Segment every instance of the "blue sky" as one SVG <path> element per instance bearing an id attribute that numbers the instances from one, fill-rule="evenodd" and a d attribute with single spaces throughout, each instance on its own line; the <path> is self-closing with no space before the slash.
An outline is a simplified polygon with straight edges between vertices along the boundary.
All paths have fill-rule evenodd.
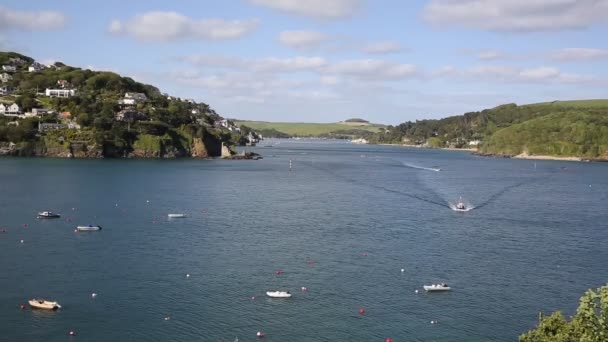
<path id="1" fill-rule="evenodd" d="M 374 122 L 396 124 L 409 120 L 444 117 L 512 102 L 520 104 L 569 99 L 608 98 L 608 0 L 320 0 L 130 1 L 109 0 L 102 2 L 61 0 L 47 1 L 4 0 L 0 8 L 0 50 L 21 52 L 43 62 L 58 61 L 85 68 L 114 71 L 154 85 L 171 94 L 208 103 L 225 117 L 255 120 L 319 122 L 333 122 L 360 116 Z"/>

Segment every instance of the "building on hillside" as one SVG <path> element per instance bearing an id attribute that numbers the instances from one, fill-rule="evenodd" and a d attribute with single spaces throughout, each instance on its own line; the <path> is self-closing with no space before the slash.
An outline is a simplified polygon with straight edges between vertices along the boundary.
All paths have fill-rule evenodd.
<path id="1" fill-rule="evenodd" d="M 135 110 L 124 109 L 126 110 L 121 110 L 120 112 L 116 113 L 115 119 L 118 121 L 127 121 L 131 122 L 141 120 L 147 120 L 148 118 L 146 114 Z"/>
<path id="2" fill-rule="evenodd" d="M 68 128 L 68 126 L 64 124 L 52 123 L 40 123 L 39 121 L 38 127 L 38 131 L 41 132 L 52 130 L 64 129 Z"/>
<path id="3" fill-rule="evenodd" d="M 469 141 L 468 145 L 470 146 L 474 146 L 475 147 L 481 144 L 481 141 L 479 140 L 471 140 L 473 141 Z"/>
<path id="4" fill-rule="evenodd" d="M 51 89 L 47 88 L 45 91 L 45 95 L 49 97 L 53 97 L 68 98 L 75 95 L 75 90 L 71 89 Z"/>
<path id="5" fill-rule="evenodd" d="M 134 99 L 129 98 L 123 98 L 125 99 L 120 99 L 116 102 L 120 105 L 123 106 L 135 106 L 137 103 L 138 102 Z"/>
<path id="6" fill-rule="evenodd" d="M 15 89 L 14 87 L 8 86 L 1 86 L 0 89 L 0 96 L 6 96 L 11 94 Z"/>
<path id="7" fill-rule="evenodd" d="M 28 69 L 29 72 L 39 72 L 44 70 L 45 68 L 46 70 L 46 66 L 40 63 L 36 62 L 35 62 L 31 64 Z"/>
<path id="8" fill-rule="evenodd" d="M 71 88 L 71 84 L 66 80 L 58 80 L 57 83 L 58 88 L 63 89 L 69 89 Z"/>
<path id="9" fill-rule="evenodd" d="M 4 104 L 0 104 L 0 114 L 6 116 L 17 116 L 17 117 L 21 116 L 21 108 L 15 103 L 9 105 Z"/>
<path id="10" fill-rule="evenodd" d="M 31 110 L 31 114 L 34 116 L 51 115 L 56 114 L 56 112 L 54 110 L 41 108 L 34 108 Z"/>
<path id="11" fill-rule="evenodd" d="M 195 100 L 193 99 L 185 99 L 184 101 L 191 104 L 196 104 Z"/>
<path id="12" fill-rule="evenodd" d="M 2 70 L 6 72 L 10 72 L 13 73 L 17 71 L 17 67 L 12 65 L 3 65 L 2 68 Z"/>
<path id="13" fill-rule="evenodd" d="M 130 93 L 126 92 L 124 96 L 125 99 L 133 99 L 138 102 L 144 102 L 148 100 L 146 95 L 143 93 Z"/>
<path id="14" fill-rule="evenodd" d="M 16 57 L 11 57 L 8 62 L 12 65 L 14 65 L 18 66 L 22 65 L 26 63 L 26 61 L 20 58 Z"/>
<path id="15" fill-rule="evenodd" d="M 71 112 L 62 112 L 58 114 L 58 117 L 61 119 L 70 119 L 71 117 Z"/>
<path id="16" fill-rule="evenodd" d="M 5 83 L 10 81 L 14 78 L 9 74 L 7 73 L 4 73 L 0 74 L 0 82 Z"/>

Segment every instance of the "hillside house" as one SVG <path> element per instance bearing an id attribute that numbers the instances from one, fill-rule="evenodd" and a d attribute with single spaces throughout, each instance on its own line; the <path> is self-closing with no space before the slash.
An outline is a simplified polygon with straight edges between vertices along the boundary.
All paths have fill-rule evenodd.
<path id="1" fill-rule="evenodd" d="M 7 73 L 4 73 L 0 74 L 0 82 L 5 83 L 10 81 L 14 78 L 9 74 Z"/>
<path id="2" fill-rule="evenodd" d="M 32 116 L 38 116 L 47 115 L 51 115 L 56 113 L 54 110 L 41 108 L 33 108 L 31 112 Z"/>
<path id="3" fill-rule="evenodd" d="M 21 114 L 21 108 L 15 103 L 14 103 L 10 105 L 2 104 L 0 102 L 0 115 L 9 116 L 20 116 Z"/>
<path id="4" fill-rule="evenodd" d="M 131 110 L 125 109 L 127 110 L 122 110 L 116 114 L 115 119 L 118 121 L 127 121 L 131 122 L 141 120 L 147 120 L 147 117 L 148 118 L 146 114 L 135 110 Z"/>
<path id="5" fill-rule="evenodd" d="M 17 71 L 17 67 L 12 65 L 3 65 L 2 68 L 3 71 L 13 73 Z"/>
<path id="6" fill-rule="evenodd" d="M 62 112 L 58 114 L 58 117 L 61 119 L 71 119 L 71 112 Z"/>
<path id="7" fill-rule="evenodd" d="M 146 95 L 143 93 L 125 93 L 124 98 L 127 99 L 133 99 L 138 102 L 144 102 L 148 100 Z"/>
<path id="8" fill-rule="evenodd" d="M 479 140 L 471 140 L 473 141 L 469 141 L 468 145 L 474 147 L 475 147 L 481 144 L 481 141 Z"/>
<path id="9" fill-rule="evenodd" d="M 120 99 L 116 102 L 120 105 L 123 106 L 135 106 L 137 103 L 138 102 L 134 99 L 128 98 L 130 99 L 124 98 L 126 99 Z"/>
<path id="10" fill-rule="evenodd" d="M 19 65 L 23 65 L 27 62 L 26 61 L 20 58 L 16 57 L 12 57 L 10 58 L 9 59 L 9 63 L 12 65 L 21 66 Z"/>
<path id="11" fill-rule="evenodd" d="M 8 86 L 1 86 L 0 89 L 0 96 L 6 96 L 11 94 L 15 89 L 14 87 Z"/>
<path id="12" fill-rule="evenodd" d="M 45 95 L 49 97 L 53 97 L 68 98 L 75 95 L 75 90 L 71 89 L 51 89 L 47 88 L 45 91 Z"/>
<path id="13" fill-rule="evenodd" d="M 36 62 L 35 62 L 29 66 L 28 71 L 29 72 L 39 72 L 44 70 L 45 68 L 46 70 L 46 66 L 40 63 Z"/>
<path id="14" fill-rule="evenodd" d="M 64 129 L 68 128 L 68 126 L 64 124 L 52 123 L 39 123 L 38 127 L 38 131 L 41 132 L 52 130 Z"/>
<path id="15" fill-rule="evenodd" d="M 58 88 L 63 89 L 69 89 L 71 88 L 71 84 L 66 80 L 58 80 L 57 83 Z"/>

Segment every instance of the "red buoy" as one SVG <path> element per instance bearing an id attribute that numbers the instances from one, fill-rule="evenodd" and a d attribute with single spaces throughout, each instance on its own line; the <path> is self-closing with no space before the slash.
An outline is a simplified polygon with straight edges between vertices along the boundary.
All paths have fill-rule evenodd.
<path id="1" fill-rule="evenodd" d="M 256 335 L 258 338 L 263 338 L 265 335 L 263 332 L 259 331 L 258 331 Z"/>
<path id="2" fill-rule="evenodd" d="M 22 310 L 26 309 L 26 305 L 22 304 L 21 303 L 20 307 Z"/>
<path id="3" fill-rule="evenodd" d="M 385 341 L 386 342 L 392 342 L 394 341 L 390 338 L 386 338 Z"/>
<path id="4" fill-rule="evenodd" d="M 365 314 L 366 312 L 366 310 L 362 308 L 360 309 L 359 310 L 360 315 L 361 314 Z"/>

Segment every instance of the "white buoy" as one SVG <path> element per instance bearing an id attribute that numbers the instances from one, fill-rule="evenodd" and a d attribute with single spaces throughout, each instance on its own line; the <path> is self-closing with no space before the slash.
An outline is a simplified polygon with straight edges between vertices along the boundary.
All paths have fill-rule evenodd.
<path id="1" fill-rule="evenodd" d="M 189 278 L 190 276 L 190 275 L 188 272 L 186 275 L 186 278 Z"/>
<path id="2" fill-rule="evenodd" d="M 166 321 L 170 320 L 170 316 L 168 316 L 163 319 Z"/>
<path id="3" fill-rule="evenodd" d="M 24 240 L 20 240 L 20 243 L 24 243 Z"/>
<path id="4" fill-rule="evenodd" d="M 151 201 L 147 200 L 146 199 L 146 203 L 149 203 Z"/>
<path id="5" fill-rule="evenodd" d="M 403 267 L 401 270 L 402 273 L 406 271 L 405 270 Z"/>
<path id="6" fill-rule="evenodd" d="M 415 292 L 416 293 L 420 292 L 416 289 Z"/>
<path id="7" fill-rule="evenodd" d="M 96 293 L 92 293 L 91 296 L 92 298 L 96 298 L 97 294 Z"/>

